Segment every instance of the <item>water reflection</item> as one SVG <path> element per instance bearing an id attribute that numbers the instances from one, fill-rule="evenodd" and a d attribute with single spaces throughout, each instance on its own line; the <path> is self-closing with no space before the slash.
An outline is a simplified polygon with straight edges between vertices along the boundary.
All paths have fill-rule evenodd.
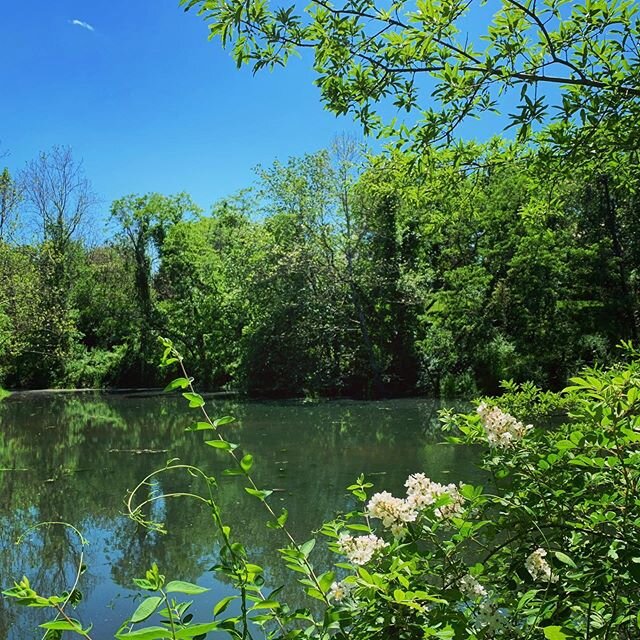
<path id="1" fill-rule="evenodd" d="M 173 578 L 197 581 L 215 590 L 214 596 L 230 593 L 228 586 L 216 581 L 206 570 L 215 562 L 217 548 L 208 513 L 194 500 L 166 500 L 160 507 L 169 532 L 166 536 L 145 531 L 123 516 L 125 495 L 146 475 L 174 457 L 202 467 L 219 478 L 218 498 L 228 523 L 262 566 L 275 587 L 287 577 L 276 551 L 283 544 L 278 532 L 265 529 L 266 514 L 244 491 L 240 479 L 218 477 L 229 461 L 224 454 L 202 444 L 204 434 L 184 432 L 196 415 L 188 411 L 180 397 L 94 394 L 70 395 L 37 393 L 15 395 L 0 405 L 0 578 L 3 588 L 25 572 L 42 593 L 55 593 L 72 579 L 77 543 L 69 531 L 61 527 L 41 528 L 16 547 L 15 540 L 25 529 L 39 521 L 67 521 L 77 526 L 90 541 L 85 557 L 89 568 L 80 585 L 86 596 L 79 610 L 84 619 L 94 622 L 94 640 L 110 639 L 120 623 L 132 609 L 132 578 L 142 575 L 153 560 Z M 255 476 L 259 486 L 275 489 L 275 505 L 289 509 L 291 530 L 301 540 L 337 511 L 352 508 L 344 489 L 362 471 L 380 488 L 400 493 L 407 474 L 422 470 L 438 481 L 474 480 L 473 450 L 437 444 L 437 401 L 418 399 L 374 402 L 334 401 L 314 404 L 237 402 L 210 398 L 212 415 L 236 415 L 238 423 L 224 427 L 231 438 L 256 457 Z M 15 640 L 36 637 L 33 630 L 42 617 L 42 611 L 25 611 L 0 599 L 0 637 Z M 163 491 L 187 491 L 195 480 L 176 471 L 161 477 Z M 316 564 L 328 562 L 321 549 L 313 553 Z M 200 606 L 209 613 L 208 599 Z"/>

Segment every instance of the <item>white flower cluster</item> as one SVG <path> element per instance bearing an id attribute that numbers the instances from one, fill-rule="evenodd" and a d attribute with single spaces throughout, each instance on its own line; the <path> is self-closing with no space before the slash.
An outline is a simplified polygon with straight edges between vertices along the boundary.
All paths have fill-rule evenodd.
<path id="1" fill-rule="evenodd" d="M 525 425 L 509 414 L 495 406 L 491 407 L 483 402 L 478 406 L 477 411 L 481 418 L 490 445 L 495 447 L 508 448 L 512 446 L 519 440 L 521 440 L 532 427 L 532 425 Z"/>
<path id="2" fill-rule="evenodd" d="M 474 577 L 469 574 L 467 574 L 461 578 L 458 584 L 461 592 L 470 599 L 486 598 L 487 594 L 486 590 Z"/>
<path id="3" fill-rule="evenodd" d="M 458 581 L 458 586 L 462 594 L 470 600 L 474 601 L 476 617 L 474 625 L 479 629 L 489 628 L 492 631 L 505 628 L 509 621 L 504 614 L 499 608 L 496 603 L 492 602 L 485 587 L 480 584 L 473 576 L 467 574 Z"/>
<path id="4" fill-rule="evenodd" d="M 500 629 L 504 629 L 507 625 L 508 621 L 495 603 L 486 600 L 481 603 L 477 614 L 476 623 L 479 628 L 487 628 L 491 631 L 496 631 Z"/>
<path id="5" fill-rule="evenodd" d="M 337 602 L 344 600 L 348 596 L 352 586 L 342 581 L 338 582 L 332 582 L 329 593 L 329 597 Z"/>
<path id="6" fill-rule="evenodd" d="M 351 563 L 358 565 L 363 565 L 370 561 L 376 552 L 388 546 L 388 543 L 372 534 L 362 536 L 354 537 L 348 534 L 342 534 L 338 541 L 338 545 L 342 553 L 348 558 Z"/>
<path id="7" fill-rule="evenodd" d="M 413 509 L 408 500 L 397 498 L 387 491 L 374 494 L 367 505 L 367 513 L 372 517 L 380 519 L 384 527 L 391 530 L 394 536 L 401 537 L 405 531 L 404 524 L 415 521 L 418 515 L 417 511 Z"/>
<path id="8" fill-rule="evenodd" d="M 554 583 L 558 581 L 558 576 L 552 572 L 550 564 L 544 559 L 548 552 L 542 548 L 539 548 L 531 553 L 525 561 L 525 565 L 528 571 L 534 580 L 544 582 L 550 582 Z"/>
<path id="9" fill-rule="evenodd" d="M 464 498 L 459 492 L 458 487 L 454 484 L 443 485 L 433 481 L 421 473 L 410 475 L 405 483 L 405 487 L 407 487 L 407 501 L 412 508 L 419 511 L 433 504 L 446 494 L 449 498 L 449 502 L 436 508 L 435 513 L 437 517 L 445 519 L 456 515 L 462 512 L 463 508 Z"/>
<path id="10" fill-rule="evenodd" d="M 384 527 L 390 530 L 396 538 L 401 538 L 406 532 L 406 524 L 415 521 L 421 511 L 437 502 L 444 495 L 448 495 L 449 501 L 435 509 L 436 516 L 443 519 L 451 517 L 461 512 L 464 500 L 455 484 L 444 485 L 434 482 L 421 473 L 409 475 L 405 485 L 407 489 L 407 497 L 403 499 L 395 497 L 387 491 L 374 494 L 367 504 L 367 514 L 372 517 L 380 519 Z"/>

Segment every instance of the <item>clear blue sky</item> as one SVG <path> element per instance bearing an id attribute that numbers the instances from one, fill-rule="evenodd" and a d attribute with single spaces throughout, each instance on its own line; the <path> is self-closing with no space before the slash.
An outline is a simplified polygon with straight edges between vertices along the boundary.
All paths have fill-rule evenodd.
<path id="1" fill-rule="evenodd" d="M 193 13 L 184 14 L 176 0 L 38 0 L 31 2 L 4 3 L 0 25 L 0 56 L 3 61 L 0 107 L 0 148 L 11 154 L 0 162 L 14 169 L 56 143 L 73 147 L 75 156 L 84 160 L 86 172 L 107 209 L 111 200 L 129 193 L 188 191 L 202 207 L 253 182 L 253 166 L 324 148 L 342 131 L 360 132 L 350 118 L 338 118 L 323 110 L 309 65 L 297 59 L 286 69 L 252 75 L 249 69 L 238 70 L 227 52 L 216 42 L 208 42 L 206 25 Z"/>
<path id="2" fill-rule="evenodd" d="M 0 148 L 12 154 L 1 162 L 15 171 L 36 154 L 56 144 L 72 146 L 76 157 L 83 159 L 86 171 L 103 203 L 103 217 L 113 199 L 131 193 L 188 191 L 204 209 L 216 200 L 252 183 L 254 166 L 327 147 L 335 135 L 350 131 L 360 136 L 360 128 L 349 117 L 337 118 L 323 109 L 308 61 L 293 60 L 288 68 L 252 75 L 249 68 L 239 70 L 217 41 L 209 43 L 207 25 L 194 13 L 185 14 L 174 0 L 35 0 L 28 2 L 4 3 L 0 24 L 0 55 L 3 62 L 0 107 Z M 477 126 L 472 123 L 462 134 L 473 134 Z"/>

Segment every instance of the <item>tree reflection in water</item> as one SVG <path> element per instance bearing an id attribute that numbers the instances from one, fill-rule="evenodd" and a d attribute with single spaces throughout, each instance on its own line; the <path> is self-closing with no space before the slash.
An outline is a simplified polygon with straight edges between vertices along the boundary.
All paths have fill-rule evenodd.
<path id="1" fill-rule="evenodd" d="M 86 621 L 95 622 L 94 640 L 111 639 L 120 622 L 132 611 L 132 578 L 141 576 L 153 561 L 170 577 L 200 582 L 214 589 L 213 597 L 226 595 L 230 589 L 206 572 L 216 561 L 217 547 L 209 515 L 199 502 L 187 499 L 165 499 L 159 508 L 169 534 L 150 533 L 124 517 L 124 498 L 142 478 L 174 457 L 199 466 L 219 479 L 218 498 L 226 521 L 245 544 L 253 559 L 264 567 L 269 586 L 278 586 L 290 578 L 276 551 L 284 543 L 278 532 L 265 528 L 266 514 L 244 490 L 241 479 L 220 477 L 228 462 L 223 453 L 202 445 L 203 434 L 185 432 L 193 417 L 180 397 L 85 393 L 69 395 L 38 393 L 16 394 L 0 405 L 0 563 L 3 588 L 26 573 L 40 593 L 55 593 L 68 585 L 75 569 L 77 543 L 63 526 L 40 529 L 19 546 L 14 544 L 19 535 L 38 521 L 66 521 L 78 527 L 90 543 L 85 551 L 88 568 L 80 583 L 85 598 L 78 611 Z M 234 441 L 257 458 L 254 476 L 259 486 L 275 489 L 274 506 L 288 508 L 290 529 L 299 540 L 307 540 L 323 521 L 353 506 L 344 489 L 362 471 L 380 488 L 401 494 L 406 476 L 420 470 L 437 480 L 473 481 L 473 450 L 438 444 L 437 411 L 442 404 L 426 398 L 371 402 L 329 401 L 310 404 L 299 402 L 237 402 L 213 400 L 212 415 L 235 415 L 237 423 L 223 427 Z M 43 612 L 12 607 L 0 598 L 0 637 L 15 640 L 32 637 Z M 162 492 L 200 490 L 193 477 L 173 472 L 160 476 Z M 329 553 L 319 544 L 312 558 L 317 567 L 330 563 Z M 210 613 L 210 598 L 204 597 L 202 612 Z"/>

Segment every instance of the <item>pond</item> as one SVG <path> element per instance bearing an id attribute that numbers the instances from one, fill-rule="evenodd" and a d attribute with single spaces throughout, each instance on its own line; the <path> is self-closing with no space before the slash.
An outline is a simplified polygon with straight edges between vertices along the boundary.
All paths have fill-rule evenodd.
<path id="1" fill-rule="evenodd" d="M 31 392 L 14 395 L 0 404 L 0 581 L 3 589 L 11 585 L 13 579 L 28 575 L 35 589 L 47 596 L 70 586 L 80 547 L 69 529 L 52 525 L 29 532 L 18 546 L 16 539 L 38 521 L 65 521 L 79 528 L 89 543 L 84 549 L 87 568 L 79 586 L 85 597 L 76 614 L 94 625 L 92 640 L 109 640 L 138 603 L 134 582 L 155 561 L 168 579 L 192 580 L 212 590 L 196 599 L 195 612 L 210 617 L 213 600 L 231 593 L 230 587 L 209 571 L 216 560 L 217 544 L 208 513 L 195 500 L 175 499 L 156 503 L 154 515 L 161 518 L 169 531 L 166 535 L 145 532 L 124 515 L 127 493 L 148 474 L 173 458 L 200 466 L 219 479 L 218 498 L 226 521 L 248 549 L 252 560 L 264 567 L 267 584 L 276 588 L 290 577 L 278 558 L 277 549 L 285 544 L 279 532 L 266 529 L 267 514 L 255 498 L 245 494 L 241 478 L 219 476 L 228 465 L 228 455 L 203 444 L 207 435 L 184 431 L 198 416 L 180 396 L 144 394 L 62 393 Z M 255 456 L 255 479 L 260 487 L 274 489 L 271 499 L 275 509 L 288 508 L 290 529 L 300 541 L 306 541 L 324 520 L 355 505 L 345 489 L 362 471 L 378 489 L 402 494 L 405 477 L 420 470 L 438 481 L 473 481 L 479 478 L 473 464 L 476 454 L 470 448 L 440 444 L 437 412 L 444 405 L 432 399 L 408 399 L 368 402 L 338 400 L 313 403 L 237 401 L 221 397 L 207 397 L 207 406 L 212 416 L 234 415 L 237 422 L 223 427 L 229 438 Z M 42 637 L 34 628 L 43 620 L 43 611 L 21 608 L 0 598 L 0 639 L 17 640 Z M 166 492 L 196 489 L 192 479 L 174 471 L 160 478 L 161 489 Z M 330 562 L 329 553 L 319 544 L 311 559 L 319 566 Z"/>

